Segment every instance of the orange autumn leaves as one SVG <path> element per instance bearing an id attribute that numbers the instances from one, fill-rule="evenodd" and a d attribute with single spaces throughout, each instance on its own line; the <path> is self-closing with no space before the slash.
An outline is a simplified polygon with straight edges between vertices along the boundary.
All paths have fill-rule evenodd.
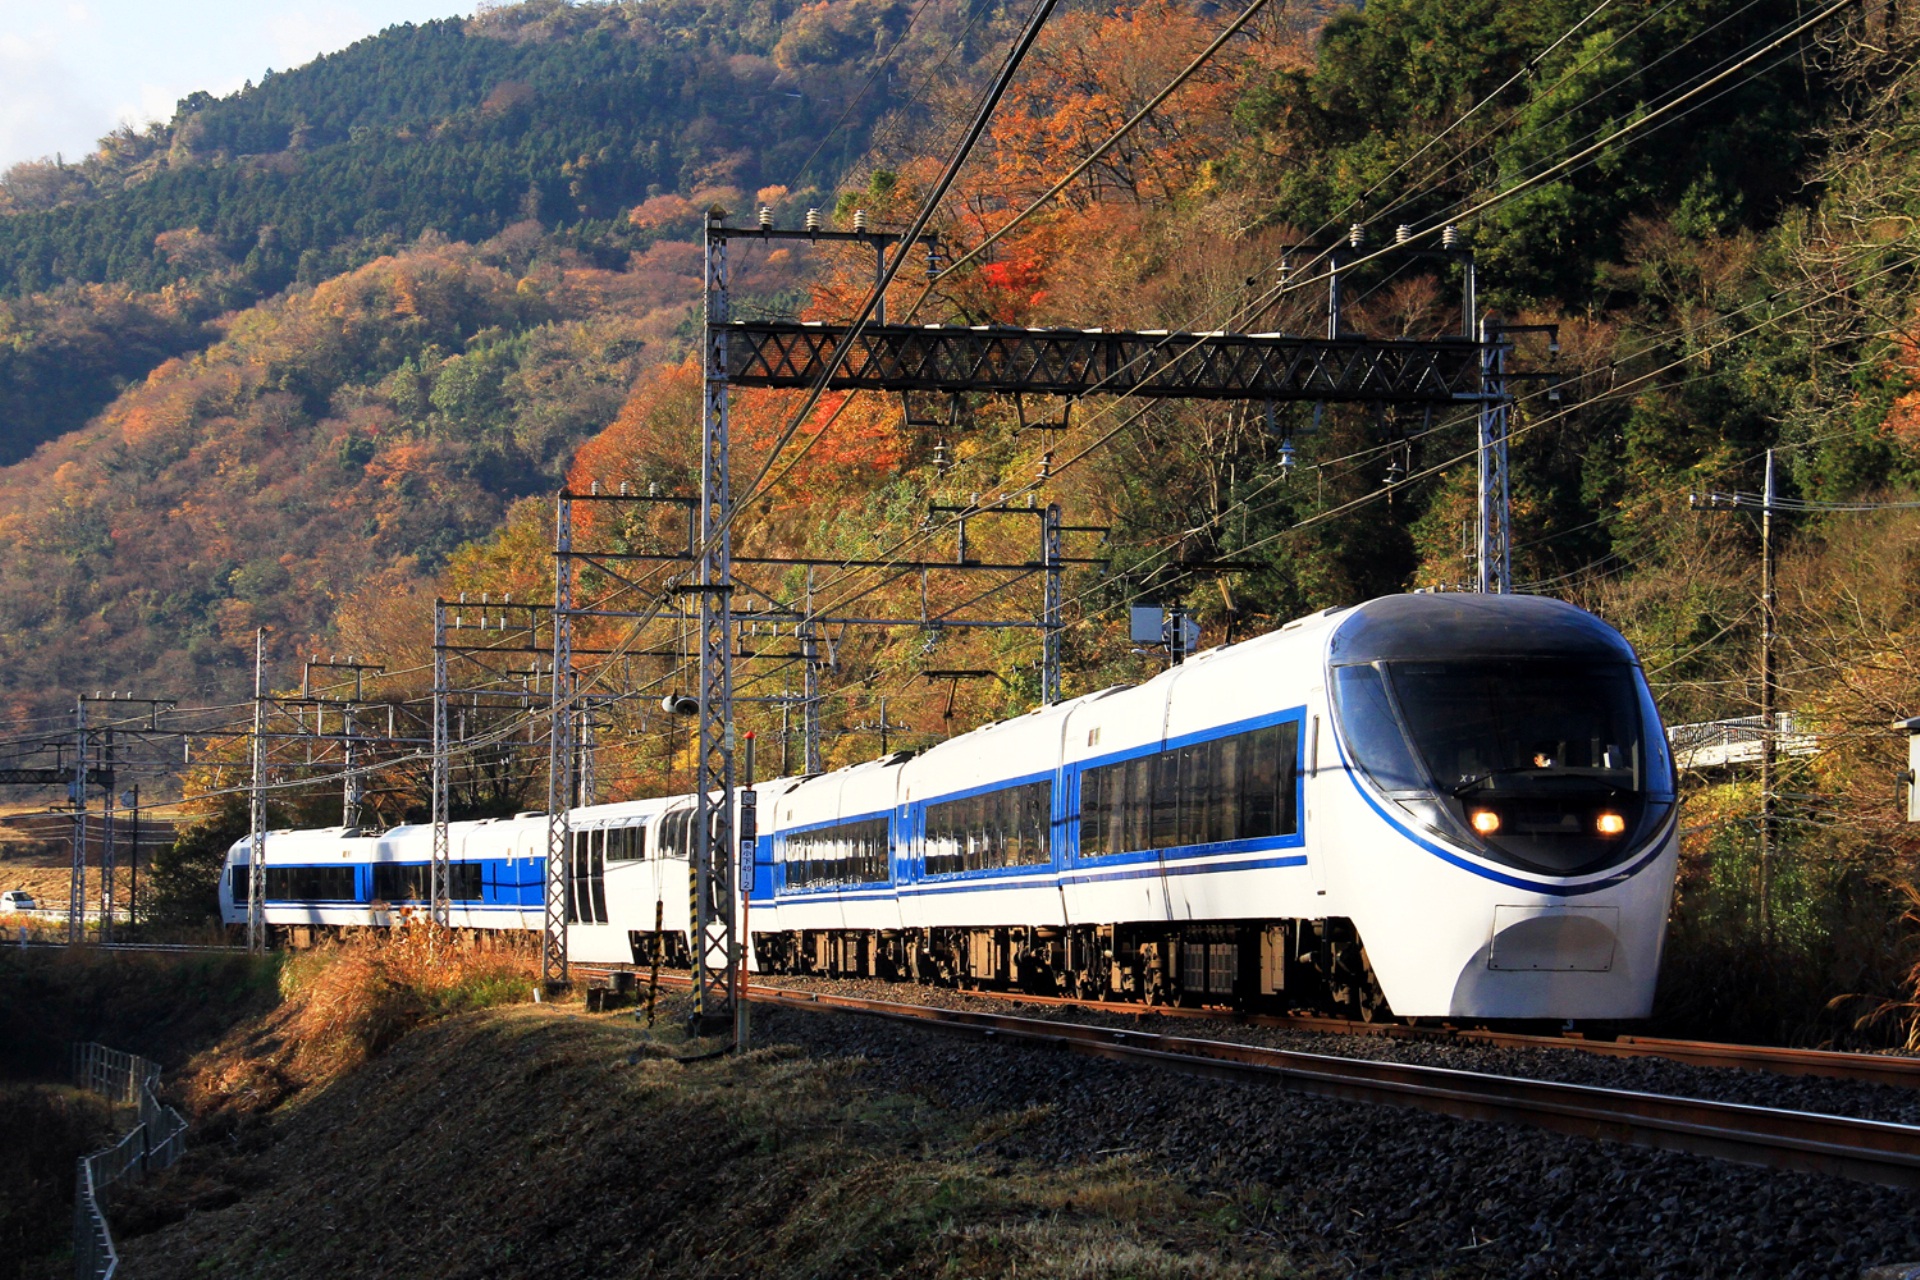
<path id="1" fill-rule="evenodd" d="M 697 351 L 680 364 L 656 367 L 644 374 L 613 423 L 579 449 L 568 472 L 569 487 L 583 493 L 595 482 L 611 490 L 624 481 L 643 493 L 651 485 L 663 493 L 697 493 L 700 479 L 701 370 Z M 798 501 L 819 502 L 828 492 L 857 492 L 898 469 L 906 453 L 897 401 L 864 395 L 843 406 L 849 393 L 833 392 L 823 396 L 779 457 L 783 468 L 803 446 L 808 450 L 776 495 L 776 509 Z M 735 389 L 729 402 L 734 484 L 741 487 L 758 474 L 803 400 L 802 393 Z M 831 430 L 821 434 L 838 409 Z"/>

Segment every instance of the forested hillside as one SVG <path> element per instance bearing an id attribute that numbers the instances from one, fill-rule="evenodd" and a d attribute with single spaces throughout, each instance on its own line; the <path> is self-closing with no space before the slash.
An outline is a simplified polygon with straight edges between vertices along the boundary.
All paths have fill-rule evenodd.
<path id="1" fill-rule="evenodd" d="M 1920 519 L 1907 507 L 1920 463 L 1916 124 L 1920 26 L 1882 0 L 1827 10 L 1781 1 L 1373 0 L 1362 9 L 1274 1 L 1160 108 L 1033 216 L 1008 224 L 1175 76 L 1232 16 L 1209 6 L 1146 0 L 1058 10 L 933 223 L 953 253 L 1006 229 L 991 251 L 927 289 L 911 270 L 888 297 L 889 316 L 918 322 L 1319 331 L 1326 303 L 1310 246 L 1454 224 L 1478 256 L 1482 312 L 1560 327 L 1560 352 L 1529 336 L 1519 355 L 1555 378 L 1523 385 L 1514 418 L 1515 574 L 1521 588 L 1585 603 L 1631 635 L 1671 722 L 1750 715 L 1758 705 L 1756 527 L 1745 515 L 1691 510 L 1690 491 L 1756 489 L 1770 447 L 1793 512 L 1782 518 L 1782 705 L 1825 745 L 1793 766 L 1768 948 L 1754 950 L 1754 785 L 1735 778 L 1696 795 L 1677 931 L 1679 971 L 1718 955 L 1706 992 L 1728 1024 L 1896 985 L 1897 879 L 1911 876 L 1891 718 L 1919 713 Z M 86 161 L 18 167 L 0 183 L 0 629 L 8 704 L 24 714 L 101 683 L 174 694 L 239 688 L 253 627 L 270 624 L 282 658 L 313 643 L 420 666 L 433 591 L 548 592 L 549 492 L 565 478 L 691 492 L 697 451 L 698 217 L 716 202 L 744 221 L 762 200 L 789 226 L 809 207 L 900 227 L 923 200 L 1020 15 L 960 0 L 537 2 L 386 34 L 222 100 L 189 99 L 169 124 L 112 137 Z M 1067 693 L 1144 675 L 1157 659 L 1129 650 L 1124 604 L 1181 598 L 1213 643 L 1383 593 L 1466 582 L 1475 430 L 1472 413 L 1138 402 L 1112 397 L 1056 406 L 829 396 L 799 425 L 788 392 L 735 396 L 741 548 L 829 560 L 954 553 L 927 503 L 1061 504 L 1070 522 L 1111 527 L 1108 568 L 1068 580 Z M 1037 700 L 1033 633 L 926 631 L 836 635 L 826 726 L 832 763 L 871 756 L 876 722 L 910 747 Z M 1367 335 L 1435 336 L 1461 323 L 1456 268 L 1387 257 L 1348 273 L 1346 327 Z M 872 282 L 870 257 L 741 246 L 740 308 L 844 318 Z M 845 569 L 815 574 L 816 600 L 882 609 L 1037 608 L 1032 579 L 996 591 Z M 602 788 L 631 795 L 684 781 L 685 745 L 639 717 L 608 738 Z M 1030 524 L 975 520 L 973 553 L 1026 558 Z M 583 513 L 579 534 L 652 547 L 662 532 Z M 776 694 L 798 680 L 791 665 L 742 671 L 743 691 Z M 1201 578 L 1180 566 L 1209 558 L 1251 567 Z M 993 670 L 997 678 L 940 685 L 935 669 Z M 631 681 L 653 691 L 686 675 L 655 666 Z"/>
<path id="2" fill-rule="evenodd" d="M 540 0 L 483 10 L 477 18 L 398 27 L 220 100 L 202 92 L 183 99 L 170 122 L 118 130 L 82 161 L 24 161 L 0 176 L 0 464 L 77 427 L 160 360 L 212 339 L 205 322 L 297 285 L 314 285 L 432 233 L 463 242 L 484 241 L 511 226 L 533 226 L 593 265 L 616 268 L 658 240 L 692 233 L 692 198 L 710 194 L 736 204 L 765 186 L 818 196 L 862 150 L 874 121 L 931 90 L 942 75 L 963 77 L 999 31 L 999 5 L 860 3 L 637 3 L 580 5 Z M 929 74 L 872 74 L 884 54 Z M 648 216 L 628 215 L 654 197 Z"/>

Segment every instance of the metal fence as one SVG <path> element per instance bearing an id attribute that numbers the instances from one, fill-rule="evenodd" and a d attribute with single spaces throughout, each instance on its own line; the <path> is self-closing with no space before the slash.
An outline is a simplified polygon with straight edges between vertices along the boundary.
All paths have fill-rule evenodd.
<path id="1" fill-rule="evenodd" d="M 74 1218 L 75 1280 L 109 1280 L 117 1272 L 118 1260 L 104 1213 L 105 1200 L 116 1185 L 171 1166 L 182 1154 L 187 1123 L 175 1109 L 161 1102 L 157 1095 L 160 1073 L 158 1066 L 146 1059 L 91 1042 L 74 1046 L 75 1078 L 78 1086 L 118 1104 L 137 1108 L 137 1125 L 112 1146 L 78 1160 Z"/>

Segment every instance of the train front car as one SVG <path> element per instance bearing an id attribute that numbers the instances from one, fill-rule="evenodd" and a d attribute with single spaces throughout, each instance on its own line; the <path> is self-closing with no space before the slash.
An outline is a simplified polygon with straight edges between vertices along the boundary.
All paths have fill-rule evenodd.
<path id="1" fill-rule="evenodd" d="M 1475 1019 L 1633 1019 L 1650 1014 L 1677 860 L 1675 774 L 1662 727 L 1636 656 L 1619 632 L 1575 606 L 1535 596 L 1436 594 L 1382 598 L 1346 612 L 1329 629 L 1327 687 L 1337 763 L 1322 749 L 1311 785 L 1332 898 L 1346 907 L 1396 1015 Z"/>

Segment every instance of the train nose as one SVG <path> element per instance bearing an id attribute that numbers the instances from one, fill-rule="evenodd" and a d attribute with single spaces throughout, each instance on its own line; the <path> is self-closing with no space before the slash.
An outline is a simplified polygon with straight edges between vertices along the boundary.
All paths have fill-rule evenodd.
<path id="1" fill-rule="evenodd" d="M 1486 954 L 1486 968 L 1496 971 L 1611 972 L 1618 947 L 1619 907 L 1609 906 L 1501 906 L 1495 908 L 1491 942 Z"/>

